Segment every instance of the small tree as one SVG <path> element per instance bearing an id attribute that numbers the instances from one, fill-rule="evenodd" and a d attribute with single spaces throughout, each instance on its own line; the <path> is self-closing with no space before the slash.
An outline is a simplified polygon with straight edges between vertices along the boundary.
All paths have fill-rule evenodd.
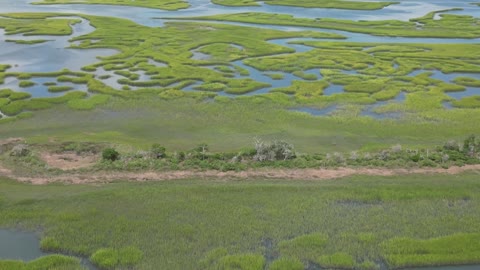
<path id="1" fill-rule="evenodd" d="M 201 156 L 201 159 L 204 160 L 205 160 L 207 154 L 209 150 L 209 148 L 207 144 L 203 143 L 194 148 L 193 151 L 194 152 L 198 155 L 195 156 Z"/>
<path id="2" fill-rule="evenodd" d="M 153 158 L 159 159 L 167 157 L 166 156 L 166 148 L 162 146 L 159 144 L 153 144 L 150 151 Z"/>
<path id="3" fill-rule="evenodd" d="M 120 154 L 113 148 L 107 148 L 103 150 L 102 155 L 103 160 L 111 161 L 115 161 L 119 159 L 120 158 Z"/>

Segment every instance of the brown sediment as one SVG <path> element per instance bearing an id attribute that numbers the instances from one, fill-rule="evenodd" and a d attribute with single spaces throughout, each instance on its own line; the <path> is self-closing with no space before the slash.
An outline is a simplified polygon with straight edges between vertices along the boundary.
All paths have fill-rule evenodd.
<path id="1" fill-rule="evenodd" d="M 104 171 L 79 173 L 75 172 L 52 176 L 20 176 L 8 169 L 0 165 L 0 175 L 22 182 L 37 184 L 59 183 L 82 184 L 105 183 L 121 180 L 142 182 L 151 181 L 190 179 L 196 178 L 199 179 L 221 179 L 225 180 L 246 179 L 274 179 L 297 180 L 321 180 L 336 179 L 356 175 L 381 176 L 389 176 L 415 174 L 447 174 L 451 175 L 458 174 L 469 171 L 478 171 L 480 174 L 480 164 L 461 166 L 463 167 L 454 166 L 447 169 L 439 168 L 392 169 L 384 168 L 347 168 L 347 167 L 332 169 L 264 169 L 222 172 L 213 170 L 203 171 L 185 170 L 160 172 L 156 171 L 132 172 L 118 172 Z"/>

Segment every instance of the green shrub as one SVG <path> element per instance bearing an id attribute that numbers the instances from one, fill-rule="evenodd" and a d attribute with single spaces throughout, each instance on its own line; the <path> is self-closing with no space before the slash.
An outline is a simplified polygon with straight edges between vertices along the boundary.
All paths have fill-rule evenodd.
<path id="1" fill-rule="evenodd" d="M 120 158 L 120 154 L 113 148 L 107 148 L 103 150 L 102 155 L 102 159 L 108 161 L 115 161 L 119 159 Z"/>
<path id="2" fill-rule="evenodd" d="M 166 148 L 162 146 L 159 144 L 153 144 L 150 150 L 150 152 L 153 158 L 157 158 L 158 159 L 166 157 Z"/>
<path id="3" fill-rule="evenodd" d="M 421 158 L 422 157 L 418 154 L 417 154 L 410 156 L 410 160 L 414 162 L 419 162 Z"/>
<path id="4" fill-rule="evenodd" d="M 291 159 L 295 157 L 295 151 L 293 145 L 283 141 L 275 141 L 268 143 L 257 139 L 255 142 L 256 155 L 252 158 L 257 161 L 267 161 L 284 160 Z"/>

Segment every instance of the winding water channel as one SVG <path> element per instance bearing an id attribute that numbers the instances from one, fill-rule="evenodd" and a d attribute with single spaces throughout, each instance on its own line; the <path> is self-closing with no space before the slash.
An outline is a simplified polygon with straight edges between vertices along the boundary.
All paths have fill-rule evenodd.
<path id="1" fill-rule="evenodd" d="M 263 3 L 255 7 L 227 7 L 214 4 L 207 0 L 189 0 L 190 7 L 182 10 L 172 11 L 126 6 L 71 4 L 67 5 L 31 5 L 32 0 L 0 0 L 1 12 L 51 12 L 85 14 L 104 16 L 111 16 L 128 19 L 140 24 L 153 27 L 160 27 L 171 18 L 224 14 L 244 12 L 257 12 L 287 14 L 299 17 L 312 18 L 322 17 L 355 20 L 384 20 L 388 19 L 405 20 L 422 16 L 429 12 L 454 8 L 463 8 L 459 11 L 450 11 L 450 13 L 469 15 L 480 17 L 480 7 L 471 4 L 472 0 L 406 0 L 379 10 L 349 10 L 274 6 Z M 45 72 L 58 71 L 64 68 L 76 71 L 82 67 L 99 61 L 96 57 L 113 55 L 117 51 L 109 49 L 71 49 L 69 39 L 91 33 L 94 29 L 87 20 L 82 19 L 81 23 L 72 25 L 73 34 L 69 36 L 6 36 L 0 28 L 0 64 L 15 63 L 9 71 L 32 72 Z M 387 37 L 333 30 L 305 27 L 262 25 L 243 23 L 221 22 L 228 24 L 274 29 L 286 31 L 302 31 L 306 30 L 337 33 L 347 37 L 344 41 L 353 42 L 404 43 L 480 43 L 480 39 Z M 283 75 L 282 79 L 274 80 L 266 73 L 246 65 L 240 60 L 231 64 L 248 70 L 252 79 L 272 85 L 245 95 L 253 95 L 267 93 L 272 89 L 291 85 L 293 80 L 303 80 L 289 73 L 277 72 Z M 51 93 L 44 84 L 51 82 L 51 78 L 32 78 L 36 85 L 27 89 L 19 88 L 17 79 L 8 77 L 0 87 L 29 92 L 34 97 L 49 97 L 62 95 L 64 93 Z M 306 46 L 288 43 L 295 40 L 310 40 L 312 39 L 276 39 L 269 42 L 291 48 L 298 52 L 305 52 L 314 48 Z M 107 75 L 111 76 L 103 82 L 117 89 L 123 86 L 117 82 L 121 77 L 112 72 L 99 69 L 94 75 Z M 450 82 L 456 77 L 465 76 L 480 79 L 480 74 L 444 74 L 435 70 L 432 77 Z M 467 87 L 466 91 L 447 93 L 451 98 L 458 99 L 480 93 L 480 87 Z M 44 39 L 49 41 L 32 45 L 23 45 L 4 41 L 8 39 L 20 38 L 24 40 Z M 372 111 L 386 102 L 379 102 L 366 108 L 361 114 L 377 118 L 391 117 L 387 115 L 378 115 Z M 337 107 L 332 106 L 314 112 L 312 108 L 299 108 L 299 111 L 320 115 L 330 114 Z M 339 85 L 330 85 L 324 92 L 326 96 L 343 92 L 343 87 Z M 86 86 L 57 82 L 57 86 L 68 86 L 81 91 L 87 91 Z M 321 78 L 319 68 L 304 72 Z M 149 76 L 140 73 L 140 81 L 149 80 Z M 198 83 L 185 88 L 186 91 L 192 91 Z M 194 52 L 194 58 L 209 57 Z M 404 99 L 398 98 L 388 102 L 400 102 Z M 221 91 L 218 95 L 233 96 Z M 445 108 L 451 108 L 450 103 L 445 103 Z"/>

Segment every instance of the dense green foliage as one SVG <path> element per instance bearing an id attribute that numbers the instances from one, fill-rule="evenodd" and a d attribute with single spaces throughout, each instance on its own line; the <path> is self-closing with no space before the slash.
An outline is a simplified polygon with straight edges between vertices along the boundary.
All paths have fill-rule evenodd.
<path id="1" fill-rule="evenodd" d="M 120 155 L 115 149 L 111 148 L 107 148 L 103 150 L 102 155 L 102 159 L 108 161 L 115 161 L 119 159 L 120 157 Z"/>

